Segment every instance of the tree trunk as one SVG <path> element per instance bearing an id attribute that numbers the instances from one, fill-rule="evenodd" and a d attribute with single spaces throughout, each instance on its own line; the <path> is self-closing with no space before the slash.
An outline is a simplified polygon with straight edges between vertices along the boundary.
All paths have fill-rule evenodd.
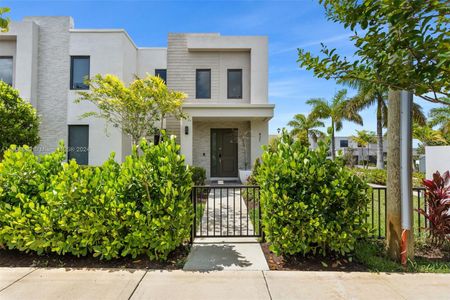
<path id="1" fill-rule="evenodd" d="M 377 168 L 380 169 L 384 169 L 384 162 L 383 141 L 383 128 L 382 111 L 382 107 L 381 103 L 383 100 L 379 98 L 382 96 L 378 96 L 377 111 Z"/>
<path id="2" fill-rule="evenodd" d="M 335 133 L 334 126 L 334 122 L 332 119 L 331 124 L 331 131 L 332 129 L 331 136 L 331 140 L 332 138 L 331 145 L 331 156 L 332 160 L 335 160 Z"/>
<path id="3" fill-rule="evenodd" d="M 401 232 L 401 215 L 400 164 L 400 91 L 389 90 L 388 111 L 388 135 L 387 168 L 387 204 L 386 229 L 387 253 L 390 258 L 397 261 L 400 261 Z"/>

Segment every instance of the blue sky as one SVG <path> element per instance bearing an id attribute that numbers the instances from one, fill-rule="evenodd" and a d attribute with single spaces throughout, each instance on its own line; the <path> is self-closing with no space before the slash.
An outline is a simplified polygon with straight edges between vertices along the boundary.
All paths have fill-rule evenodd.
<path id="1" fill-rule="evenodd" d="M 32 1 L 1 1 L 1 6 L 11 7 L 10 19 L 19 20 L 24 16 L 37 15 L 66 15 L 74 17 L 75 28 L 124 28 L 129 34 L 138 46 L 167 46 L 167 32 L 218 32 L 224 35 L 265 35 L 269 37 L 269 101 L 276 104 L 275 116 L 270 123 L 270 133 L 276 133 L 277 129 L 285 126 L 295 113 L 308 113 L 311 109 L 305 102 L 308 98 L 316 97 L 331 98 L 342 86 L 337 85 L 332 81 L 314 78 L 312 72 L 300 69 L 297 63 L 297 48 L 304 48 L 318 53 L 321 41 L 332 48 L 337 48 L 341 54 L 351 57 L 354 49 L 348 37 L 352 33 L 347 31 L 339 24 L 332 23 L 326 19 L 323 9 L 316 0 L 280 1 L 118 1 Z M 363 111 L 364 127 L 345 122 L 343 130 L 337 135 L 351 135 L 358 129 L 375 130 L 375 107 Z M 427 112 L 433 105 L 424 101 L 418 100 Z M 355 92 L 349 90 L 350 97 Z"/>

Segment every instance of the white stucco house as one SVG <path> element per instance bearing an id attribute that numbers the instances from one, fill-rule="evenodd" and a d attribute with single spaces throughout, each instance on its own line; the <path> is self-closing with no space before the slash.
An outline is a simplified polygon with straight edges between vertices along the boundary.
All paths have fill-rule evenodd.
<path id="1" fill-rule="evenodd" d="M 20 21 L 11 23 L 9 32 L 0 33 L 0 79 L 8 82 L 20 91 L 21 96 L 35 106 L 42 120 L 40 129 L 41 143 L 35 150 L 39 154 L 53 151 L 61 139 L 68 147 L 68 156 L 84 164 L 99 165 L 114 151 L 118 161 L 122 161 L 131 151 L 131 140 L 117 128 L 109 127 L 105 130 L 105 121 L 96 118 L 80 119 L 80 115 L 96 108 L 86 103 L 74 104 L 78 91 L 88 88 L 83 84 L 83 79 L 98 74 L 114 74 L 127 83 L 132 81 L 135 76 L 158 75 L 165 79 L 169 88 L 189 94 L 183 109 L 190 117 L 181 121 L 169 118 L 165 122 L 165 129 L 176 136 L 188 164 L 200 166 L 206 169 L 208 178 L 237 178 L 239 168 L 248 168 L 262 152 L 261 146 L 268 142 L 268 121 L 273 117 L 274 105 L 268 102 L 268 41 L 266 37 L 256 36 L 222 36 L 218 34 L 168 34 L 167 48 L 137 47 L 125 30 L 119 29 L 75 29 L 71 17 L 27 17 Z"/>

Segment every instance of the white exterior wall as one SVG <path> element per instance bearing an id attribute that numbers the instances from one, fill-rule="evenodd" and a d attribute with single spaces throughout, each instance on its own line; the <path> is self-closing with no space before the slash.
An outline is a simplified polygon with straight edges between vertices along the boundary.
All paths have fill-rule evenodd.
<path id="1" fill-rule="evenodd" d="M 425 149 L 426 179 L 431 179 L 433 174 L 438 171 L 442 174 L 447 171 L 450 171 L 450 146 L 426 146 Z"/>
<path id="2" fill-rule="evenodd" d="M 135 75 L 143 77 L 148 74 L 154 75 L 155 69 L 167 69 L 167 81 L 169 88 L 187 93 L 189 97 L 184 109 L 188 114 L 192 113 L 191 119 L 180 121 L 168 117 L 165 123 L 169 133 L 175 133 L 182 146 L 181 152 L 186 155 L 186 162 L 190 164 L 199 164 L 205 167 L 209 175 L 210 161 L 210 128 L 237 128 L 241 131 L 251 131 L 252 138 L 249 142 L 248 160 L 251 164 L 261 153 L 260 147 L 268 141 L 268 121 L 273 115 L 274 106 L 268 103 L 267 83 L 268 73 L 267 37 L 223 37 L 218 34 L 169 34 L 168 48 L 138 48 L 124 30 L 105 30 L 73 29 L 73 20 L 69 17 L 28 17 L 20 22 L 12 22 L 8 33 L 0 33 L 0 56 L 12 56 L 14 65 L 13 76 L 13 86 L 19 90 L 22 97 L 32 103 L 37 109 L 42 121 L 40 132 L 42 142 L 37 152 L 46 153 L 53 151 L 61 139 L 67 146 L 68 136 L 68 125 L 89 125 L 89 164 L 96 165 L 102 164 L 109 156 L 111 152 L 115 152 L 117 161 L 123 160 L 131 151 L 131 139 L 117 128 L 106 126 L 105 120 L 94 118 L 81 119 L 81 114 L 97 110 L 95 106 L 86 102 L 75 105 L 74 101 L 79 97 L 78 90 L 70 90 L 70 56 L 90 56 L 90 78 L 97 74 L 114 74 L 126 83 L 132 82 Z M 207 68 L 212 70 L 212 99 L 195 99 L 195 69 Z M 227 99 L 227 69 L 243 69 L 243 99 Z M 244 168 L 244 160 L 241 145 L 239 151 L 239 168 Z M 208 155 L 208 162 L 203 161 L 203 149 Z M 189 133 L 185 135 L 184 126 L 188 127 Z M 218 117 L 226 118 L 224 122 L 218 121 Z"/>

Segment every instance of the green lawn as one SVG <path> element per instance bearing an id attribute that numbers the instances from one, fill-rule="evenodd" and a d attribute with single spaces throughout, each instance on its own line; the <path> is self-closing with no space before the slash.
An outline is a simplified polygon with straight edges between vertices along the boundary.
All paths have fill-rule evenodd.
<path id="1" fill-rule="evenodd" d="M 373 236 L 378 237 L 385 237 L 386 233 L 385 228 L 385 220 L 386 216 L 385 203 L 385 192 L 386 191 L 382 190 L 372 189 L 373 199 L 373 207 L 372 204 L 372 197 L 369 203 L 368 208 L 369 215 L 366 221 L 369 224 L 374 228 Z M 415 234 L 419 235 L 424 235 L 425 217 L 414 211 L 413 216 L 414 226 L 414 230 Z M 424 202 L 423 191 L 421 191 L 420 200 L 416 192 L 414 192 L 413 197 L 413 208 L 415 209 L 419 207 L 424 209 Z"/>

